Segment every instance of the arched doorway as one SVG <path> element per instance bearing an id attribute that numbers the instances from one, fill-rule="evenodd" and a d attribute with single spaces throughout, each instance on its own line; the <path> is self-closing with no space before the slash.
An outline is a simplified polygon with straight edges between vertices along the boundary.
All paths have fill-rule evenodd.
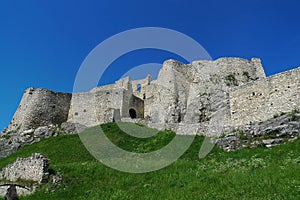
<path id="1" fill-rule="evenodd" d="M 135 110 L 136 109 L 131 109 L 133 108 L 129 109 L 129 114 L 132 119 L 133 119 L 137 118 L 137 114 Z"/>

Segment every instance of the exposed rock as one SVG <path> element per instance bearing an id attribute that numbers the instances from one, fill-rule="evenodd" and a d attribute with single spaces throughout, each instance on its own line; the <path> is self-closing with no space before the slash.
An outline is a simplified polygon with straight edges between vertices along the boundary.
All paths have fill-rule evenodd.
<path id="1" fill-rule="evenodd" d="M 266 146 L 267 147 L 271 147 L 276 146 L 284 142 L 284 139 L 282 138 L 275 138 L 277 139 L 272 139 L 262 140 L 262 144 Z"/>
<path id="2" fill-rule="evenodd" d="M 63 179 L 62 176 L 54 175 L 52 178 L 52 183 L 56 185 L 60 184 L 61 183 Z"/>
<path id="3" fill-rule="evenodd" d="M 286 141 L 292 141 L 300 136 L 300 113 L 295 110 L 291 113 L 286 114 L 282 113 L 281 116 L 275 116 L 274 118 L 261 123 L 257 123 L 250 125 L 234 127 L 225 133 L 223 137 L 216 139 L 215 144 L 227 151 L 231 151 L 239 149 L 244 147 L 248 147 L 252 148 L 261 145 L 268 147 L 272 147 L 283 143 Z"/>
<path id="4" fill-rule="evenodd" d="M 84 130 L 86 127 L 82 125 L 75 123 L 66 122 L 59 125 L 53 125 L 51 124 L 46 126 L 42 126 L 35 129 L 31 129 L 22 131 L 6 131 L 0 134 L 0 158 L 6 157 L 7 156 L 14 152 L 21 147 L 25 145 L 32 144 L 32 143 L 37 142 L 44 138 L 54 137 L 63 134 L 75 134 L 79 132 Z"/>
<path id="5" fill-rule="evenodd" d="M 227 151 L 237 150 L 237 149 L 241 148 L 241 144 L 240 135 L 237 133 L 233 134 L 226 135 L 226 137 L 219 139 L 216 140 L 216 144 L 221 148 Z"/>
<path id="6" fill-rule="evenodd" d="M 83 125 L 78 123 L 65 122 L 61 124 L 61 131 L 69 134 L 76 134 L 81 132 L 85 130 L 87 127 Z"/>
<path id="7" fill-rule="evenodd" d="M 50 126 L 44 126 L 38 127 L 38 128 L 34 130 L 34 137 L 38 139 L 38 140 L 42 138 L 48 138 L 53 136 L 57 136 L 60 132 L 58 128 L 59 127 L 57 127 L 53 125 L 48 125 Z"/>

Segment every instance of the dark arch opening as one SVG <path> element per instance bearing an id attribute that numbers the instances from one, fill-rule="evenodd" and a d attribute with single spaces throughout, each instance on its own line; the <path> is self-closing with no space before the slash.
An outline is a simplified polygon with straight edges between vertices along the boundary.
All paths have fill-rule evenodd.
<path id="1" fill-rule="evenodd" d="M 130 109 L 129 112 L 130 117 L 133 119 L 135 119 L 137 116 L 137 114 L 135 110 L 134 109 Z"/>

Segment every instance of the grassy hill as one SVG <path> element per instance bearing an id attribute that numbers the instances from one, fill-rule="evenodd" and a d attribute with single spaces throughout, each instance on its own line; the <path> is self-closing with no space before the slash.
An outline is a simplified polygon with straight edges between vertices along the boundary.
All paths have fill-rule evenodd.
<path id="1" fill-rule="evenodd" d="M 93 158 L 85 148 L 77 135 L 65 135 L 46 139 L 32 145 L 23 147 L 14 154 L 6 158 L 0 160 L 0 168 L 11 162 L 18 157 L 27 157 L 36 151 L 45 154 L 51 161 L 50 167 L 52 171 L 63 176 L 63 183 L 58 186 L 48 183 L 43 188 L 33 195 L 20 198 L 31 200 L 53 200 L 70 199 L 74 200 L 101 199 L 215 199 L 300 199 L 300 140 L 274 147 L 269 149 L 262 147 L 254 149 L 244 149 L 233 152 L 226 152 L 215 147 L 208 156 L 203 159 L 198 159 L 198 154 L 203 138 L 198 135 L 189 149 L 181 158 L 171 165 L 163 169 L 153 172 L 142 174 L 131 174 L 117 171 L 107 167 Z M 170 131 L 159 132 L 156 136 L 148 139 L 138 139 L 127 135 L 121 131 L 115 123 L 101 125 L 106 134 L 115 144 L 124 149 L 137 152 L 148 152 L 158 149 L 171 141 L 175 134 Z"/>

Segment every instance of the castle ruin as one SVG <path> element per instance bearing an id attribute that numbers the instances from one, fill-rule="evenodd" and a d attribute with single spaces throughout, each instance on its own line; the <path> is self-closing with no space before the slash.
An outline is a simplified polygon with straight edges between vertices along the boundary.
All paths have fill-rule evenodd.
<path id="1" fill-rule="evenodd" d="M 179 134 L 191 134 L 220 135 L 220 132 L 209 132 L 213 126 L 231 127 L 249 124 L 266 120 L 281 112 L 287 112 L 300 108 L 300 68 L 295 69 L 268 77 L 266 76 L 260 60 L 256 58 L 249 60 L 238 58 L 221 58 L 213 61 L 207 60 L 195 61 L 189 64 L 185 64 L 172 60 L 165 61 L 159 73 L 157 80 L 151 80 L 151 75 L 142 80 L 132 80 L 128 77 L 115 82 L 114 84 L 97 87 L 88 92 L 70 94 L 54 92 L 44 89 L 38 89 L 30 88 L 26 90 L 19 106 L 7 130 L 27 130 L 51 124 L 59 124 L 67 121 L 84 125 L 89 127 L 108 122 L 117 121 L 130 121 L 144 124 L 157 129 L 170 129 L 175 131 Z"/>

